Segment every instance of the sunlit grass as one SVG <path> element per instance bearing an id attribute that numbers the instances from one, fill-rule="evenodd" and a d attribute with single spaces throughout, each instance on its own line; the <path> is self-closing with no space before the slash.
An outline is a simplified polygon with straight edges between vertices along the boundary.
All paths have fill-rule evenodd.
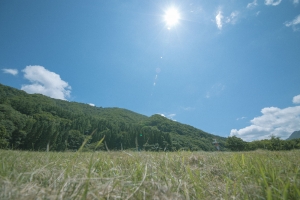
<path id="1" fill-rule="evenodd" d="M 0 199 L 300 199 L 300 166 L 299 161 L 300 151 L 277 152 L 261 151 L 236 153 L 212 152 L 137 152 L 97 152 L 93 153 L 81 152 L 77 153 L 71 152 L 32 152 L 10 151 L 0 150 Z"/>

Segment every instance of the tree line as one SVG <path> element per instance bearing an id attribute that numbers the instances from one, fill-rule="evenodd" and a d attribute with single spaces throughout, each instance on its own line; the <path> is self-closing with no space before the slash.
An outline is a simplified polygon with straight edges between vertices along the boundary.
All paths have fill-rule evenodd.
<path id="1" fill-rule="evenodd" d="M 235 136 L 231 136 L 233 137 L 228 137 L 225 144 L 226 148 L 227 148 L 232 151 L 250 151 L 260 149 L 275 151 L 284 150 L 300 149 L 300 138 L 289 140 L 282 140 L 278 137 L 273 136 L 269 139 L 260 140 L 256 140 L 251 142 L 246 142 L 242 140 L 242 139 Z"/>

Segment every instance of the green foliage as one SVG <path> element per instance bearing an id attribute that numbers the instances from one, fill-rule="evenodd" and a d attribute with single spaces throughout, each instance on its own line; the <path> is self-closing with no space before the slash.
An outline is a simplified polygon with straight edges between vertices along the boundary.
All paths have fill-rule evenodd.
<path id="1" fill-rule="evenodd" d="M 82 144 L 85 138 L 84 135 L 83 135 L 77 130 L 70 130 L 68 134 L 68 141 L 67 139 L 68 144 L 67 149 L 76 150 L 78 150 Z"/>
<path id="2" fill-rule="evenodd" d="M 2 125 L 0 125 L 0 149 L 4 149 L 7 148 L 8 144 L 9 144 L 7 140 L 8 136 L 9 136 L 6 131 L 6 128 Z"/>
<path id="3" fill-rule="evenodd" d="M 228 137 L 226 141 L 226 147 L 231 150 L 234 151 L 242 151 L 246 149 L 246 141 L 245 143 L 242 139 L 235 136 L 231 136 L 233 137 Z"/>

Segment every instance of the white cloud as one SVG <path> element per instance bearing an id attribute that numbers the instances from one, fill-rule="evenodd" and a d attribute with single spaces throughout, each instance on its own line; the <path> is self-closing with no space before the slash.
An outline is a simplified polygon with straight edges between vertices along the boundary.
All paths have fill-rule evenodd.
<path id="1" fill-rule="evenodd" d="M 299 2 L 299 0 L 293 0 L 293 4 L 298 4 Z"/>
<path id="2" fill-rule="evenodd" d="M 18 70 L 16 69 L 2 69 L 3 73 L 7 73 L 13 75 L 17 75 L 18 74 Z"/>
<path id="3" fill-rule="evenodd" d="M 221 31 L 222 27 L 223 24 L 222 23 L 223 16 L 221 11 L 219 11 L 215 18 L 216 20 L 216 24 L 219 30 L 220 29 Z"/>
<path id="4" fill-rule="evenodd" d="M 251 3 L 248 3 L 247 8 L 253 8 L 258 5 L 257 2 L 257 0 L 255 0 Z"/>
<path id="5" fill-rule="evenodd" d="M 280 4 L 282 0 L 276 0 L 278 1 L 270 0 L 265 0 L 265 5 L 269 5 L 276 6 Z"/>
<path id="6" fill-rule="evenodd" d="M 295 104 L 299 104 L 300 102 L 300 95 L 296 95 L 298 96 L 293 97 L 293 103 Z"/>
<path id="7" fill-rule="evenodd" d="M 233 128 L 231 131 L 230 136 L 234 135 L 241 138 L 246 141 L 251 141 L 255 140 L 268 139 L 272 135 L 284 139 L 288 138 L 291 133 L 295 131 L 300 130 L 300 106 L 296 106 L 294 107 L 290 107 L 282 109 L 275 107 L 268 107 L 261 110 L 262 115 L 251 120 L 251 125 L 244 128 L 238 130 Z"/>
<path id="8" fill-rule="evenodd" d="M 68 84 L 68 83 L 62 80 L 59 75 L 46 69 L 42 66 L 28 66 L 23 70 L 24 74 L 24 78 L 30 81 L 31 83 L 32 84 L 22 85 L 21 89 L 31 94 L 34 93 L 39 93 L 53 98 L 65 100 L 69 97 L 71 92 L 71 88 Z"/>
<path id="9" fill-rule="evenodd" d="M 237 16 L 239 15 L 239 12 L 237 11 L 232 12 L 228 17 L 224 17 L 222 13 L 222 11 L 218 11 L 218 13 L 215 18 L 215 22 L 218 28 L 218 29 L 222 30 L 222 28 L 224 24 L 224 23 L 228 23 L 235 24 L 237 20 Z"/>
<path id="10" fill-rule="evenodd" d="M 292 26 L 294 30 L 298 30 L 298 28 L 296 26 L 300 24 L 300 16 L 299 14 L 296 18 L 295 16 L 295 19 L 289 22 L 285 22 L 284 24 L 288 27 Z"/>
<path id="11" fill-rule="evenodd" d="M 89 103 L 87 104 L 94 107 L 96 105 L 92 103 Z"/>

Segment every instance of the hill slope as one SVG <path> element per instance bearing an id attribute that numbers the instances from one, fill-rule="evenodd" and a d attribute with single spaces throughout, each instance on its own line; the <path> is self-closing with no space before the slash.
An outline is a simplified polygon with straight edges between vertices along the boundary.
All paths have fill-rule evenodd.
<path id="1" fill-rule="evenodd" d="M 224 138 L 210 134 L 190 126 L 173 121 L 159 115 L 155 115 L 148 117 L 125 109 L 117 108 L 110 108 L 94 107 L 87 104 L 66 101 L 50 98 L 40 94 L 27 94 L 26 92 L 6 86 L 0 84 L 0 148 L 9 148 L 29 150 L 44 150 L 49 143 L 50 150 L 62 151 L 69 149 L 73 150 L 78 149 L 84 140 L 86 138 L 92 134 L 86 146 L 88 148 L 93 149 L 98 141 L 105 136 L 104 145 L 100 149 L 121 149 L 136 148 L 148 150 L 158 150 L 162 149 L 173 150 L 183 149 L 198 150 L 216 150 L 212 143 L 213 139 L 217 138 L 222 147 L 226 138 Z"/>
<path id="2" fill-rule="evenodd" d="M 296 139 L 300 138 L 300 131 L 294 131 L 289 137 L 289 138 L 286 139 L 288 140 Z"/>

